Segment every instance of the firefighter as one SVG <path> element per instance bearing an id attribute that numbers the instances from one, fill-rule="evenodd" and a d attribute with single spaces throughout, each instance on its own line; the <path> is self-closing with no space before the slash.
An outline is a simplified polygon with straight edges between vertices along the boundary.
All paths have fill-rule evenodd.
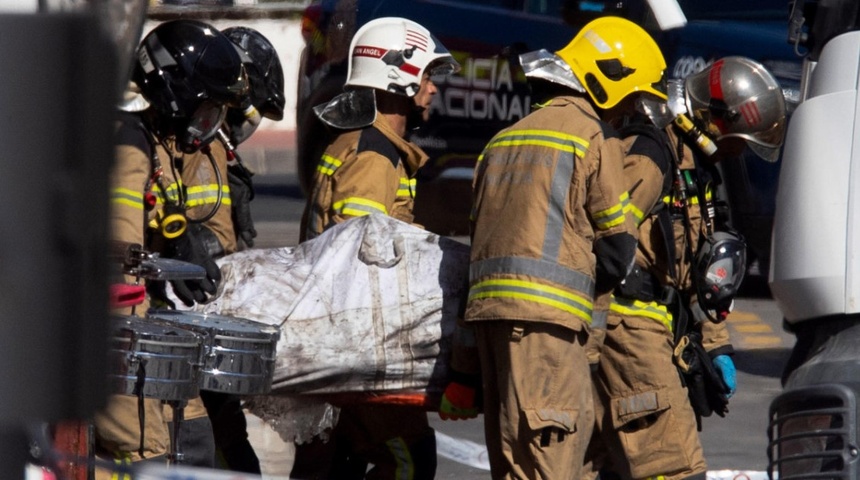
<path id="1" fill-rule="evenodd" d="M 187 218 L 188 194 L 179 175 L 184 156 L 192 155 L 213 140 L 229 104 L 238 104 L 247 93 L 247 81 L 241 61 L 231 42 L 211 25 L 191 20 L 177 20 L 159 25 L 141 41 L 132 75 L 132 87 L 118 117 L 116 135 L 116 161 L 111 172 L 111 236 L 114 241 L 143 245 L 148 251 L 203 266 L 207 273 L 206 278 L 197 280 L 172 280 L 172 289 L 183 302 L 190 303 L 214 294 L 221 273 L 204 246 L 210 240 L 218 241 L 211 230 Z M 170 439 L 161 400 L 112 394 L 107 405 L 94 419 L 96 455 L 119 465 L 143 461 L 165 462 L 169 453 Z M 183 452 L 185 464 L 212 466 L 215 458 L 211 427 L 198 398 L 189 402 L 189 421 L 182 423 L 184 439 L 197 439 L 183 444 L 193 448 Z M 150 304 L 149 300 L 131 309 L 114 313 L 143 315 Z M 111 473 L 99 468 L 96 478 L 109 478 Z M 164 298 L 162 287 L 151 289 L 155 295 Z M 126 277 L 126 283 L 135 283 L 137 279 Z M 194 414 L 195 409 L 203 412 L 202 417 Z"/>
<path id="2" fill-rule="evenodd" d="M 358 30 L 351 41 L 349 63 L 345 92 L 314 109 L 320 119 L 339 133 L 321 157 L 301 223 L 300 241 L 312 240 L 332 225 L 367 214 L 382 214 L 412 224 L 417 171 L 427 161 L 427 155 L 417 146 L 404 138 L 408 132 L 427 119 L 431 100 L 437 89 L 431 77 L 455 72 L 460 67 L 443 45 L 424 27 L 408 19 L 387 17 L 370 21 Z M 344 405 L 328 444 L 321 441 L 297 445 L 293 478 L 364 478 L 367 464 L 374 464 L 366 478 L 393 478 L 407 475 L 411 478 L 433 478 L 436 467 L 435 433 L 428 423 L 426 412 L 418 406 Z"/>
<path id="3" fill-rule="evenodd" d="M 638 224 L 639 240 L 634 269 L 614 291 L 594 381 L 597 427 L 589 449 L 585 478 L 594 478 L 602 468 L 626 479 L 655 478 L 671 479 L 706 478 L 706 464 L 698 434 L 701 416 L 725 415 L 727 402 L 737 388 L 730 340 L 725 322 L 746 267 L 744 243 L 727 224 L 715 192 L 719 179 L 714 162 L 741 154 L 745 141 L 764 158 L 777 155 L 785 122 L 784 100 L 775 79 L 760 65 L 745 58 L 731 57 L 718 61 L 682 83 L 670 82 L 668 104 L 659 99 L 641 99 L 637 109 L 625 104 L 609 114 L 628 123 L 618 127 L 625 138 L 626 158 L 624 172 L 630 197 L 630 211 Z M 631 110 L 648 114 L 630 115 Z"/>
<path id="4" fill-rule="evenodd" d="M 205 223 L 215 234 L 219 243 L 206 245 L 212 258 L 219 258 L 245 248 L 253 247 L 256 234 L 251 216 L 250 203 L 253 198 L 252 172 L 243 164 L 236 148 L 253 134 L 264 117 L 274 121 L 282 120 L 284 111 L 284 87 L 283 72 L 277 52 L 267 38 L 256 30 L 246 27 L 228 27 L 221 32 L 235 44 L 248 78 L 249 95 L 238 108 L 228 108 L 222 129 L 218 132 L 218 140 L 211 143 L 208 155 L 197 154 L 191 162 L 186 161 L 183 172 L 189 191 L 193 188 L 205 193 L 203 204 L 189 209 L 188 215 L 199 219 L 210 217 Z M 259 461 L 248 439 L 247 426 L 239 396 L 213 391 L 201 391 L 200 395 L 212 424 L 217 454 L 216 464 L 220 469 L 260 474 Z"/>
<path id="5" fill-rule="evenodd" d="M 250 89 L 248 103 L 244 108 L 228 109 L 223 135 L 219 135 L 228 152 L 228 173 L 232 202 L 232 218 L 240 248 L 254 246 L 254 239 L 257 234 L 251 217 L 250 202 L 254 196 L 252 178 L 253 174 L 241 161 L 235 149 L 255 132 L 263 118 L 275 121 L 282 121 L 284 114 L 285 99 L 284 92 L 284 76 L 282 66 L 276 50 L 269 40 L 258 31 L 247 27 L 231 27 L 221 31 L 237 46 L 248 75 Z"/>
<path id="6" fill-rule="evenodd" d="M 474 329 L 480 361 L 486 443 L 493 478 L 578 478 L 594 421 L 589 369 L 585 347 L 593 317 L 595 295 L 606 295 L 627 273 L 632 263 L 636 242 L 633 225 L 625 213 L 627 194 L 621 176 L 624 154 L 618 133 L 599 116 L 626 97 L 647 92 L 665 99 L 662 82 L 666 62 L 650 35 L 634 24 L 621 18 L 605 17 L 586 24 L 567 46 L 555 53 L 542 50 L 521 55 L 520 60 L 527 77 L 534 80 L 536 95 L 545 97 L 533 112 L 492 138 L 477 161 L 473 186 L 470 281 L 465 320 Z M 463 390 L 453 381 L 446 390 L 446 399 L 453 389 Z"/>

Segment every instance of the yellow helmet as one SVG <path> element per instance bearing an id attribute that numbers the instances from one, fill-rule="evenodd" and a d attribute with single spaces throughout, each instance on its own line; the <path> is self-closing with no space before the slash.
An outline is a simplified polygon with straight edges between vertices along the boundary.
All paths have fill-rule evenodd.
<path id="1" fill-rule="evenodd" d="M 618 17 L 609 17 L 597 18 L 585 25 L 568 45 L 555 53 L 568 64 L 576 77 L 582 84 L 594 102 L 603 109 L 611 108 L 631 93 L 638 92 L 648 92 L 662 99 L 667 99 L 665 84 L 666 63 L 659 47 L 650 35 L 643 29 L 631 21 Z"/>

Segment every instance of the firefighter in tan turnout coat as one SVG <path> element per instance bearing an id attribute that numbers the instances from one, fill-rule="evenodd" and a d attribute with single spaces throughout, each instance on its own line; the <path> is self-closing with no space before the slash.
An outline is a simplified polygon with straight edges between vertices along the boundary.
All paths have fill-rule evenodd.
<path id="1" fill-rule="evenodd" d="M 427 161 L 427 156 L 421 149 L 404 138 L 409 130 L 427 118 L 431 99 L 437 90 L 430 76 L 451 74 L 460 67 L 448 51 L 421 25 L 403 18 L 387 17 L 368 22 L 357 31 L 352 40 L 345 93 L 315 108 L 318 118 L 341 132 L 325 151 L 318 165 L 312 190 L 301 223 L 301 241 L 311 240 L 333 225 L 353 218 L 371 214 L 383 214 L 412 224 L 417 170 Z M 358 404 L 344 405 L 329 442 L 316 441 L 298 445 L 291 477 L 301 479 L 333 478 L 396 478 L 433 479 L 436 468 L 435 436 L 423 407 L 407 406 Z"/>
<path id="2" fill-rule="evenodd" d="M 174 293 L 187 304 L 202 301 L 215 292 L 221 273 L 203 245 L 207 240 L 218 243 L 217 235 L 202 225 L 192 225 L 185 213 L 190 208 L 212 209 L 218 187 L 195 177 L 194 186 L 185 187 L 180 176 L 183 163 L 190 168 L 201 160 L 200 149 L 213 139 L 228 104 L 239 101 L 246 95 L 247 83 L 240 60 L 231 42 L 208 24 L 187 20 L 177 20 L 159 25 L 142 40 L 132 77 L 134 90 L 138 89 L 143 95 L 130 95 L 118 117 L 116 135 L 116 161 L 111 173 L 111 236 L 113 241 L 140 245 L 149 251 L 205 267 L 206 279 L 173 281 Z M 120 465 L 146 460 L 164 463 L 169 450 L 170 438 L 161 399 L 112 394 L 105 408 L 94 417 L 96 454 Z M 198 396 L 190 401 L 183 427 L 186 439 L 196 440 L 185 445 L 185 460 L 188 465 L 212 466 L 214 461 L 211 427 Z M 113 313 L 143 315 L 150 303 L 148 298 L 142 305 Z M 193 61 L 181 63 L 174 60 L 189 51 L 198 52 Z M 110 478 L 111 473 L 99 468 L 96 478 Z M 126 276 L 126 282 L 133 283 L 139 279 Z"/>
<path id="3" fill-rule="evenodd" d="M 715 201 L 715 188 L 719 181 L 714 162 L 741 153 L 746 139 L 759 152 L 777 149 L 785 119 L 781 94 L 775 80 L 760 66 L 746 59 L 730 57 L 719 61 L 686 81 L 686 99 L 677 83 L 670 84 L 669 104 L 679 97 L 696 124 L 685 114 L 660 113 L 663 107 L 646 99 L 636 110 L 649 113 L 651 120 L 642 115 L 629 115 L 635 119 L 618 128 L 625 136 L 626 159 L 624 173 L 630 195 L 630 211 L 638 226 L 639 241 L 634 270 L 614 291 L 595 380 L 597 427 L 589 451 L 586 478 L 594 478 L 602 467 L 624 478 L 704 479 L 707 468 L 698 434 L 700 417 L 715 412 L 724 416 L 726 403 L 736 389 L 732 347 L 725 321 L 746 266 L 743 244 L 729 229 Z M 684 370 L 690 358 L 681 353 L 693 342 L 700 343 L 700 367 L 713 370 L 712 380 L 725 384 L 707 394 L 688 376 L 680 377 L 676 364 Z M 734 115 L 741 104 L 761 112 L 758 116 Z M 664 124 L 673 123 L 662 131 L 652 124 Z"/>
<path id="4" fill-rule="evenodd" d="M 464 320 L 475 329 L 482 373 L 486 439 L 493 478 L 579 478 L 585 451 L 594 423 L 590 375 L 585 346 L 595 314 L 595 295 L 606 294 L 629 272 L 635 251 L 634 226 L 625 213 L 628 197 L 622 175 L 624 152 L 618 134 L 599 116 L 627 96 L 647 92 L 664 99 L 660 84 L 666 64 L 656 45 L 644 30 L 623 18 L 605 17 L 587 24 L 566 47 L 554 54 L 543 50 L 520 56 L 526 75 L 549 93 L 549 99 L 525 118 L 496 135 L 486 147 L 475 169 L 469 298 Z"/>

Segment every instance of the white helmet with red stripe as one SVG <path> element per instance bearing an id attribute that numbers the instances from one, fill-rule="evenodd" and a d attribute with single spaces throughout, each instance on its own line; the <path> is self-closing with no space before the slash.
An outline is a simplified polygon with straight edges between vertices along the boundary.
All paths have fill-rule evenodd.
<path id="1" fill-rule="evenodd" d="M 711 136 L 717 140 L 727 137 L 738 137 L 744 139 L 753 151 L 765 160 L 776 161 L 783 140 L 786 123 L 786 112 L 783 92 L 772 74 L 762 65 L 748 58 L 735 56 L 722 58 L 698 73 L 687 77 L 684 82 L 687 110 L 697 124 Z"/>
<path id="2" fill-rule="evenodd" d="M 424 71 L 432 75 L 441 75 L 453 73 L 459 70 L 459 65 L 448 50 L 424 27 L 408 19 L 396 17 L 386 17 L 373 20 L 362 26 L 353 37 L 351 44 L 346 88 L 367 87 L 395 93 L 411 97 L 417 94 Z"/>

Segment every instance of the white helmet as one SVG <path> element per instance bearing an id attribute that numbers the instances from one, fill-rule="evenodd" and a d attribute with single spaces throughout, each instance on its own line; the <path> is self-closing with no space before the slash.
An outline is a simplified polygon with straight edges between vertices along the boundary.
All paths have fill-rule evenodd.
<path id="1" fill-rule="evenodd" d="M 385 17 L 370 21 L 359 29 L 353 37 L 351 44 L 346 88 L 367 87 L 395 93 L 411 97 L 417 94 L 423 74 L 430 68 L 429 75 L 443 75 L 453 73 L 459 70 L 459 65 L 450 53 L 426 28 L 408 19 L 396 17 Z"/>

